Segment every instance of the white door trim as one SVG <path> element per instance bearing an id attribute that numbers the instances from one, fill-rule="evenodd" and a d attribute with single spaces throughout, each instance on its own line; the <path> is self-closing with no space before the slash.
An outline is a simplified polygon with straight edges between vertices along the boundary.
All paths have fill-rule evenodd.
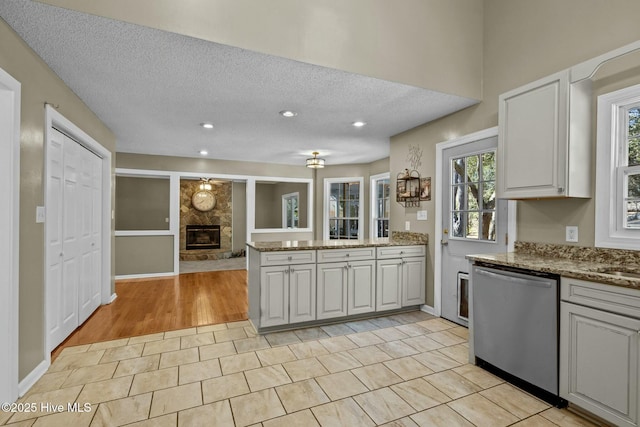
<path id="1" fill-rule="evenodd" d="M 48 177 L 50 165 L 48 151 L 51 132 L 54 127 L 75 140 L 85 147 L 99 156 L 102 160 L 102 266 L 101 289 L 101 304 L 107 304 L 112 301 L 111 286 L 111 245 L 112 233 L 111 228 L 112 220 L 111 187 L 112 159 L 111 152 L 49 105 L 45 106 L 45 176 Z M 45 326 L 45 360 L 50 364 L 50 352 L 54 349 L 50 348 L 49 335 L 48 312 L 49 308 L 48 303 L 52 297 L 48 293 L 46 266 L 48 266 L 50 258 L 53 254 L 48 253 L 48 244 L 45 244 Z M 50 189 L 46 179 L 45 190 L 45 209 L 49 205 Z M 47 228 L 47 222 L 45 219 L 45 236 L 49 235 Z"/>
<path id="2" fill-rule="evenodd" d="M 8 280 L 2 286 L 2 298 L 0 298 L 0 323 L 3 327 L 0 332 L 0 340 L 3 344 L 0 348 L 0 380 L 0 402 L 12 402 L 17 401 L 19 373 L 18 363 L 19 335 L 18 299 L 19 289 L 19 228 L 20 162 L 20 136 L 21 84 L 0 68 L 0 193 L 9 204 L 8 209 L 0 209 L 0 235 L 4 236 L 0 243 L 0 269 Z"/>
<path id="3" fill-rule="evenodd" d="M 469 134 L 447 141 L 436 144 L 436 182 L 434 190 L 435 194 L 435 231 L 433 240 L 435 249 L 434 270 L 434 307 L 425 307 L 436 316 L 440 316 L 441 310 L 442 248 L 440 242 L 442 235 L 442 194 L 444 182 L 440 179 L 443 169 L 443 154 L 444 150 L 487 138 L 498 136 L 498 127 L 496 126 Z M 516 236 L 516 201 L 508 201 L 508 220 L 507 227 L 509 239 L 508 246 L 508 251 L 513 251 L 514 243 Z"/>

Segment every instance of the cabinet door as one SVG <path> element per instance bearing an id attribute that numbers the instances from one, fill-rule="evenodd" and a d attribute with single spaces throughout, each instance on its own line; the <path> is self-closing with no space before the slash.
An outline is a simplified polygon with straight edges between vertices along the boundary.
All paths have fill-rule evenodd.
<path id="1" fill-rule="evenodd" d="M 375 261 L 365 261 L 353 262 L 348 264 L 348 303 L 347 314 L 349 315 L 372 312 L 375 311 Z"/>
<path id="2" fill-rule="evenodd" d="M 403 261 L 402 288 L 402 306 L 420 305 L 425 303 L 426 263 L 426 259 L 422 257 L 417 257 L 415 258 L 408 258 Z"/>
<path id="3" fill-rule="evenodd" d="M 289 322 L 294 323 L 316 320 L 316 264 L 299 265 L 291 266 L 290 273 L 290 282 L 289 287 L 290 291 Z"/>
<path id="4" fill-rule="evenodd" d="M 376 288 L 376 311 L 381 311 L 401 308 L 402 276 L 402 259 L 390 259 L 386 260 L 377 260 Z"/>
<path id="5" fill-rule="evenodd" d="M 342 262 L 338 263 L 318 264 L 317 319 L 324 319 L 347 316 L 347 269 L 348 271 L 347 263 Z"/>
<path id="6" fill-rule="evenodd" d="M 573 304 L 562 302 L 561 309 L 560 396 L 618 426 L 638 426 L 639 375 L 640 331 L 640 320 L 614 314 Z"/>
<path id="7" fill-rule="evenodd" d="M 260 284 L 261 290 L 260 313 L 260 327 L 265 327 L 285 324 L 289 323 L 289 266 L 274 266 L 272 267 L 262 267 Z"/>
<path id="8" fill-rule="evenodd" d="M 568 142 L 568 71 L 563 71 L 501 95 L 499 99 L 499 114 L 498 171 L 498 197 L 510 198 L 555 197 L 563 195 L 565 184 L 566 154 Z"/>

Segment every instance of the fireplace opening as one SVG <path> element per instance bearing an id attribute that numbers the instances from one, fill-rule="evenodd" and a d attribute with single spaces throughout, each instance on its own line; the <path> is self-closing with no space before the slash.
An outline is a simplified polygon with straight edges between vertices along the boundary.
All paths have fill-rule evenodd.
<path id="1" fill-rule="evenodd" d="M 220 249 L 220 225 L 186 225 L 186 250 L 205 249 Z"/>

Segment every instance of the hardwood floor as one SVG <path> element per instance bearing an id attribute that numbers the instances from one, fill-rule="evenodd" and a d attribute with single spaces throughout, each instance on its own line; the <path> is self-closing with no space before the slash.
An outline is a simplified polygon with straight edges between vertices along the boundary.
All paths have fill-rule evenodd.
<path id="1" fill-rule="evenodd" d="M 88 344 L 103 341 L 212 324 L 246 320 L 248 309 L 247 270 L 231 270 L 183 274 L 173 277 L 115 281 L 117 298 L 112 304 L 99 307 L 93 315 L 52 352 L 52 361 L 66 347 Z"/>

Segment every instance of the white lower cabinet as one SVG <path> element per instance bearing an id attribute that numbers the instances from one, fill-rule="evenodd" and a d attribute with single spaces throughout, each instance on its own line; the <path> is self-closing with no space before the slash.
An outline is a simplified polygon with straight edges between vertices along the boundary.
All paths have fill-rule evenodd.
<path id="1" fill-rule="evenodd" d="M 316 319 L 316 266 L 311 263 L 306 265 L 298 265 L 290 267 L 289 280 L 289 323 L 293 323 L 311 321 Z"/>
<path id="2" fill-rule="evenodd" d="M 400 258 L 392 259 L 378 260 L 376 288 L 376 310 L 381 311 L 395 309 L 407 306 L 425 304 L 426 262 L 425 257 L 410 257 L 404 259 Z"/>
<path id="3" fill-rule="evenodd" d="M 566 281 L 563 277 L 561 310 L 560 395 L 572 403 L 618 426 L 638 426 L 640 390 L 640 318 L 628 316 L 626 311 L 636 306 L 636 317 L 640 306 L 640 291 L 631 289 L 574 280 Z M 616 312 L 618 303 L 623 310 Z"/>
<path id="4" fill-rule="evenodd" d="M 419 258 L 408 258 L 403 261 L 402 299 L 402 305 L 407 306 L 425 304 L 425 296 L 426 260 L 423 256 Z"/>
<path id="5" fill-rule="evenodd" d="M 348 268 L 348 282 L 347 315 L 361 314 L 375 311 L 375 289 L 376 263 L 373 259 L 369 261 L 360 261 L 349 263 Z"/>
<path id="6" fill-rule="evenodd" d="M 318 264 L 317 299 L 317 319 L 326 319 L 347 316 L 348 275 L 346 262 Z"/>
<path id="7" fill-rule="evenodd" d="M 316 264 L 303 264 L 299 265 L 271 266 L 261 268 L 260 321 L 261 327 L 266 327 L 306 321 L 315 320 L 316 272 Z"/>
<path id="8" fill-rule="evenodd" d="M 260 294 L 260 325 L 263 327 L 281 325 L 289 323 L 289 266 L 274 266 L 270 267 L 261 267 Z"/>
<path id="9" fill-rule="evenodd" d="M 376 294 L 376 311 L 381 311 L 401 308 L 402 304 L 402 261 L 399 259 L 392 259 L 388 260 L 378 260 L 377 265 Z"/>
<path id="10" fill-rule="evenodd" d="M 324 319 L 366 313 L 375 311 L 375 260 L 364 261 L 318 264 L 318 285 L 317 318 Z"/>

